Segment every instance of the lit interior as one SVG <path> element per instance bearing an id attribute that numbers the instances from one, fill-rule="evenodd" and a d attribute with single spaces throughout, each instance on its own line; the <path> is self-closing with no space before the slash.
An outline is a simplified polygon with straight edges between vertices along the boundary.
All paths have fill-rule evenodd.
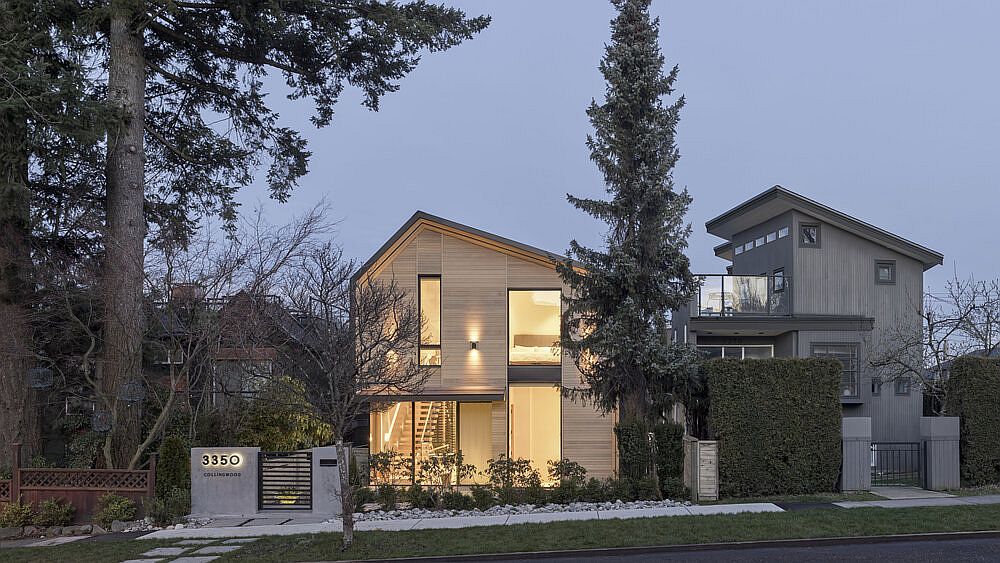
<path id="1" fill-rule="evenodd" d="M 469 479 L 474 483 L 486 483 L 485 471 L 487 467 L 487 462 L 493 455 L 491 424 L 492 412 L 491 403 L 459 403 L 460 412 L 459 419 L 459 444 L 464 463 L 474 465 L 479 474 Z"/>
<path id="2" fill-rule="evenodd" d="M 509 292 L 509 361 L 511 365 L 559 365 L 561 352 L 559 341 L 560 333 L 561 292 L 557 290 L 519 290 Z"/>
<path id="3" fill-rule="evenodd" d="M 559 460 L 561 455 L 560 392 L 558 387 L 549 385 L 511 385 L 509 391 L 509 432 L 510 456 L 515 459 L 520 458 L 528 459 L 539 473 L 544 483 L 548 482 L 548 461 Z"/>
<path id="4" fill-rule="evenodd" d="M 422 319 L 420 339 L 420 365 L 441 365 L 441 281 L 439 277 L 421 277 L 419 283 L 419 306 Z"/>

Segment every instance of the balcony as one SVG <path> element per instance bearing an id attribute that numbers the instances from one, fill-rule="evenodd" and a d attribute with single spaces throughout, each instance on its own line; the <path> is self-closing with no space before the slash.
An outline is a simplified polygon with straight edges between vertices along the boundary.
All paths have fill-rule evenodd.
<path id="1" fill-rule="evenodd" d="M 791 280 L 790 276 L 744 275 L 711 275 L 698 275 L 702 283 L 701 289 L 692 300 L 691 309 L 691 317 L 786 316 L 791 315 Z"/>

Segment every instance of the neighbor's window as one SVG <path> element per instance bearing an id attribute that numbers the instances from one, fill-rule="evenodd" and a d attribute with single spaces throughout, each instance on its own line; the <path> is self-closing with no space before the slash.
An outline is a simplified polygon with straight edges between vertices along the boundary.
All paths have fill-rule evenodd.
<path id="1" fill-rule="evenodd" d="M 858 345 L 853 343 L 819 344 L 814 343 L 811 347 L 811 357 L 830 357 L 839 360 L 843 366 L 841 388 L 841 396 L 855 398 L 859 396 L 858 381 Z"/>
<path id="2" fill-rule="evenodd" d="M 509 311 L 508 321 L 509 345 L 509 365 L 560 365 L 561 361 L 560 333 L 561 291 L 557 290 L 510 290 L 508 295 Z"/>
<path id="3" fill-rule="evenodd" d="M 766 243 L 770 243 L 776 240 L 777 238 L 777 233 L 775 232 L 771 232 L 766 235 Z"/>
<path id="4" fill-rule="evenodd" d="M 872 378 L 872 395 L 877 396 L 881 394 L 882 380 L 881 376 L 875 375 Z"/>
<path id="5" fill-rule="evenodd" d="M 760 237 L 755 240 L 755 246 L 758 247 L 762 247 L 765 243 L 765 237 Z"/>
<path id="6" fill-rule="evenodd" d="M 800 246 L 809 247 L 820 247 L 820 226 L 817 224 L 802 224 L 800 227 Z"/>
<path id="7" fill-rule="evenodd" d="M 778 229 L 778 238 L 784 238 L 788 236 L 789 232 L 789 228 L 787 227 L 783 227 Z"/>
<path id="8" fill-rule="evenodd" d="M 734 255 L 738 255 L 742 254 L 744 250 L 742 245 L 738 245 L 734 247 Z"/>
<path id="9" fill-rule="evenodd" d="M 875 266 L 876 280 L 877 284 L 891 285 L 896 283 L 896 265 L 894 261 L 877 261 Z"/>
<path id="10" fill-rule="evenodd" d="M 441 278 L 437 276 L 420 276 L 419 281 L 418 299 L 422 322 L 420 335 L 419 358 L 420 365 L 427 366 L 440 366 L 442 358 L 441 353 Z"/>
<path id="11" fill-rule="evenodd" d="M 903 376 L 896 379 L 894 383 L 895 390 L 895 394 L 900 395 L 905 395 L 909 394 L 910 390 L 910 381 L 908 377 Z"/>
<path id="12" fill-rule="evenodd" d="M 727 346 L 705 345 L 698 345 L 696 349 L 708 358 L 758 359 L 762 359 L 774 357 L 773 345 L 745 345 Z"/>
<path id="13" fill-rule="evenodd" d="M 773 274 L 773 291 L 777 293 L 778 292 L 784 292 L 786 285 L 785 286 L 784 269 L 776 269 Z"/>

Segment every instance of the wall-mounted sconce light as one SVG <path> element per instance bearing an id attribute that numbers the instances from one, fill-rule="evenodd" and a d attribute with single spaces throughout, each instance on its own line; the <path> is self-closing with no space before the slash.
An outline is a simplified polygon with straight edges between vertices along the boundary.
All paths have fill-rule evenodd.
<path id="1" fill-rule="evenodd" d="M 478 346 L 479 342 L 476 340 L 472 340 L 471 342 L 470 340 L 471 349 L 474 350 L 478 350 Z"/>

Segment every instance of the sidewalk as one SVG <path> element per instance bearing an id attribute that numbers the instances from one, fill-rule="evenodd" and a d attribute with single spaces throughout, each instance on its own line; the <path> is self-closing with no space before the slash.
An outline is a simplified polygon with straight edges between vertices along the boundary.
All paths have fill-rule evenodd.
<path id="1" fill-rule="evenodd" d="M 370 521 L 363 521 L 355 523 L 355 531 L 383 530 L 394 531 L 429 529 L 450 529 L 480 526 L 490 526 L 563 521 L 598 520 L 677 516 L 771 512 L 783 512 L 782 508 L 770 503 L 755 503 L 703 506 L 687 506 L 645 509 L 541 513 L 470 517 L 457 517 Z M 342 524 L 338 521 L 327 523 L 296 523 L 295 519 L 279 524 L 255 524 L 252 518 L 240 525 L 162 530 L 142 536 L 137 539 L 217 538 L 258 537 L 272 535 L 286 535 L 342 531 Z"/>

